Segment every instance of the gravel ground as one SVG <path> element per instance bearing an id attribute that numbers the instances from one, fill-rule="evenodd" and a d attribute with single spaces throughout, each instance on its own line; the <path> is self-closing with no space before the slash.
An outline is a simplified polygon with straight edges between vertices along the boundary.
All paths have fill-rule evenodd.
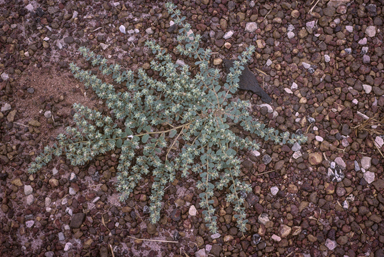
<path id="1" fill-rule="evenodd" d="M 200 0 L 174 1 L 194 30 L 203 36 L 202 48 L 210 47 L 215 54 L 211 63 L 222 70 L 221 60 L 235 57 L 252 43 L 257 48 L 249 67 L 273 101 L 265 105 L 259 97 L 240 90 L 235 96 L 252 102 L 252 115 L 272 127 L 291 132 L 300 130 L 308 136 L 308 142 L 301 146 L 275 145 L 271 142 L 261 142 L 260 152 L 241 153 L 243 179 L 252 185 L 253 193 L 247 196 L 248 232 L 243 234 L 236 228 L 232 207 L 225 204 L 224 195 L 216 192 L 214 205 L 219 216 L 219 234 L 211 235 L 204 225 L 194 178 L 177 180 L 167 188 L 160 222 L 156 225 L 149 224 L 147 209 L 150 193 L 150 178 L 146 179 L 130 200 L 120 204 L 114 185 L 119 151 L 110 152 L 81 167 L 72 167 L 64 157 L 57 158 L 37 174 L 29 175 L 26 171 L 30 163 L 46 144 L 54 144 L 54 138 L 72 123 L 72 103 L 78 103 L 107 112 L 102 103 L 69 73 L 68 64 L 74 62 L 86 69 L 91 67 L 78 56 L 77 47 L 84 46 L 131 69 L 147 68 L 152 57 L 144 46 L 146 39 L 154 39 L 172 52 L 176 44 L 176 30 L 170 26 L 170 18 L 165 9 L 163 1 L 138 0 L 113 2 L 91 0 L 83 1 L 16 1 L 0 0 L 0 201 L 0 256 L 274 256 L 371 256 L 384 257 L 384 173 L 384 111 L 383 0 L 257 1 Z M 256 137 L 233 126 L 233 131 L 244 137 Z"/>

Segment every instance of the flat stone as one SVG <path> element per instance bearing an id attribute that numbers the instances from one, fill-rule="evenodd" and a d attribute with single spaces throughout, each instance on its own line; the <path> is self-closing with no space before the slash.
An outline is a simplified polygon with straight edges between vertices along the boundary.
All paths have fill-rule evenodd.
<path id="1" fill-rule="evenodd" d="M 353 26 L 346 25 L 348 26 L 345 27 L 347 31 L 351 33 L 352 31 L 353 33 Z"/>
<path id="2" fill-rule="evenodd" d="M 59 232 L 58 235 L 59 241 L 64 241 L 65 239 L 64 233 L 63 232 Z"/>
<path id="3" fill-rule="evenodd" d="M 191 205 L 189 209 L 189 215 L 194 216 L 196 216 L 197 212 L 196 207 L 193 205 Z"/>
<path id="4" fill-rule="evenodd" d="M 23 185 L 20 178 L 17 178 L 13 180 L 10 182 L 14 185 L 19 187 Z"/>
<path id="5" fill-rule="evenodd" d="M 381 148 L 384 144 L 384 141 L 382 137 L 378 136 L 376 136 L 375 140 L 375 144 L 379 147 L 377 148 Z"/>
<path id="6" fill-rule="evenodd" d="M 281 238 L 285 238 L 286 237 L 290 234 L 292 230 L 291 227 L 290 227 L 286 225 L 282 224 L 279 229 L 279 231 Z"/>
<path id="7" fill-rule="evenodd" d="M 249 22 L 246 24 L 245 31 L 246 31 L 251 33 L 255 31 L 255 29 L 256 31 L 258 27 L 256 22 Z"/>
<path id="8" fill-rule="evenodd" d="M 1 107 L 1 112 L 5 112 L 11 110 L 11 105 L 7 103 L 5 103 L 4 106 Z"/>
<path id="9" fill-rule="evenodd" d="M 32 205 L 34 202 L 34 197 L 31 193 L 31 195 L 28 195 L 26 199 L 27 205 Z"/>
<path id="10" fill-rule="evenodd" d="M 72 249 L 73 246 L 72 243 L 68 242 L 65 244 L 64 251 L 66 252 Z"/>
<path id="11" fill-rule="evenodd" d="M 325 245 L 329 250 L 333 251 L 336 247 L 337 245 L 336 241 L 330 240 L 328 237 L 325 243 Z"/>
<path id="12" fill-rule="evenodd" d="M 346 167 L 346 165 L 344 161 L 341 157 L 337 157 L 336 159 L 335 157 L 335 162 L 340 168 L 345 169 Z"/>
<path id="13" fill-rule="evenodd" d="M 364 156 L 361 161 L 361 166 L 363 169 L 368 170 L 371 166 L 371 159 L 373 158 Z"/>
<path id="14" fill-rule="evenodd" d="M 368 26 L 365 31 L 365 34 L 369 37 L 374 37 L 376 34 L 376 26 Z"/>
<path id="15" fill-rule="evenodd" d="M 315 152 L 317 153 L 311 153 L 310 152 L 309 157 L 308 159 L 311 165 L 317 165 L 321 164 L 322 160 L 323 162 L 323 157 L 321 153 L 319 152 Z"/>
<path id="16" fill-rule="evenodd" d="M 24 185 L 24 192 L 26 196 L 32 194 L 33 190 L 32 186 L 28 185 Z"/>
<path id="17" fill-rule="evenodd" d="M 199 251 L 195 252 L 195 257 L 207 257 L 207 255 L 205 249 L 200 249 Z"/>
<path id="18" fill-rule="evenodd" d="M 273 240 L 279 242 L 281 241 L 281 237 L 277 236 L 278 235 L 273 234 L 271 238 Z"/>
<path id="19" fill-rule="evenodd" d="M 384 180 L 382 179 L 378 179 L 378 180 L 373 183 L 373 184 L 376 189 L 376 190 L 380 191 L 384 189 Z"/>
<path id="20" fill-rule="evenodd" d="M 366 94 L 369 94 L 372 90 L 372 86 L 365 84 L 363 84 L 363 88 Z"/>
<path id="21" fill-rule="evenodd" d="M 367 38 L 364 38 L 360 40 L 359 39 L 358 44 L 363 45 L 367 44 Z"/>
<path id="22" fill-rule="evenodd" d="M 225 34 L 223 37 L 224 39 L 228 39 L 231 38 L 234 33 L 233 31 L 229 31 L 226 33 Z"/>
<path id="23" fill-rule="evenodd" d="M 272 186 L 270 190 L 272 195 L 274 196 L 278 193 L 279 189 L 278 187 L 274 186 L 273 188 Z"/>
<path id="24" fill-rule="evenodd" d="M 259 215 L 258 220 L 258 222 L 264 225 L 268 222 L 270 221 L 268 217 L 268 214 L 266 213 L 261 213 L 263 214 Z"/>
<path id="25" fill-rule="evenodd" d="M 375 179 L 375 173 L 368 171 L 364 173 L 363 177 L 368 184 L 371 184 Z"/>
<path id="26" fill-rule="evenodd" d="M 86 213 L 76 213 L 78 214 L 74 214 L 72 217 L 70 225 L 71 228 L 80 228 L 80 227 L 82 224 L 84 220 L 86 215 L 84 214 Z"/>

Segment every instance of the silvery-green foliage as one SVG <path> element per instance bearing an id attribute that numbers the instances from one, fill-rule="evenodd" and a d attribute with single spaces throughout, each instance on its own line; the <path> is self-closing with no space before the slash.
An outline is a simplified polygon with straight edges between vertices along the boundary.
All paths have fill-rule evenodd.
<path id="1" fill-rule="evenodd" d="M 251 192 L 251 187 L 239 178 L 241 161 L 236 155 L 239 150 L 257 150 L 260 146 L 254 141 L 248 141 L 234 134 L 229 128 L 228 122 L 240 123 L 244 129 L 266 140 L 271 140 L 278 144 L 305 142 L 306 138 L 300 135 L 291 135 L 287 132 L 281 134 L 273 128 L 268 128 L 251 117 L 248 110 L 251 104 L 247 101 L 229 101 L 238 88 L 239 75 L 255 49 L 252 45 L 238 57 L 230 71 L 223 86 L 219 84 L 220 73 L 218 69 L 210 68 L 211 50 L 199 48 L 200 36 L 193 33 L 189 24 L 183 23 L 184 17 L 180 18 L 180 11 L 168 2 L 167 7 L 177 25 L 181 27 L 178 39 L 179 44 L 177 48 L 182 55 L 194 58 L 198 70 L 196 76 L 191 76 L 189 65 L 180 66 L 172 62 L 171 56 L 155 42 L 150 41 L 145 44 L 156 57 L 151 63 L 151 68 L 162 76 L 164 80 L 156 80 L 148 76 L 144 70 L 139 69 L 136 78 L 132 71 L 123 71 L 119 65 L 108 65 L 107 60 L 83 47 L 78 50 L 94 66 L 98 66 L 103 75 L 111 75 L 116 83 L 127 85 L 125 92 L 116 92 L 113 85 L 105 83 L 89 71 L 82 70 L 74 64 L 69 65 L 71 70 L 76 78 L 83 82 L 86 88 L 91 87 L 113 112 L 113 117 L 106 116 L 99 112 L 78 104 L 73 104 L 75 127 L 68 127 L 66 133 L 58 136 L 58 145 L 44 147 L 44 152 L 30 165 L 29 172 L 36 172 L 51 160 L 53 154 L 59 156 L 64 152 L 73 165 L 83 165 L 96 156 L 117 148 L 122 148 L 118 166 L 117 189 L 121 194 L 120 200 L 124 201 L 131 196 L 134 189 L 145 176 L 153 176 L 152 193 L 150 199 L 150 221 L 155 224 L 159 219 L 162 200 L 166 186 L 179 174 L 184 178 L 195 172 L 200 178 L 196 185 L 200 192 L 200 207 L 204 209 L 203 213 L 204 219 L 212 234 L 217 232 L 217 219 L 213 202 L 214 189 L 222 190 L 230 187 L 225 200 L 234 205 L 235 216 L 240 231 L 245 231 L 247 223 L 243 194 Z M 124 122 L 124 128 L 118 127 L 113 119 Z M 175 148 L 181 141 L 186 143 Z M 167 127 L 161 131 L 159 127 Z"/>

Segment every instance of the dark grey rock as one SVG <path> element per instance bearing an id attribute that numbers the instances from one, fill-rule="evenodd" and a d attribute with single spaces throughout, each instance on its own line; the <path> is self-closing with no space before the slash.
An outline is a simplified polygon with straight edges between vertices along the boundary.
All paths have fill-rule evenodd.
<path id="1" fill-rule="evenodd" d="M 272 100 L 268 94 L 261 88 L 255 76 L 249 69 L 246 65 L 239 78 L 240 79 L 239 84 L 239 89 L 252 91 L 254 93 L 261 97 L 262 102 L 270 103 Z M 231 72 L 230 71 L 230 68 L 233 67 L 234 60 L 232 60 L 224 59 L 224 65 L 227 73 Z"/>
<path id="2" fill-rule="evenodd" d="M 70 225 L 71 228 L 80 228 L 80 227 L 85 219 L 85 213 L 76 213 L 78 214 L 74 214 L 72 217 Z"/>

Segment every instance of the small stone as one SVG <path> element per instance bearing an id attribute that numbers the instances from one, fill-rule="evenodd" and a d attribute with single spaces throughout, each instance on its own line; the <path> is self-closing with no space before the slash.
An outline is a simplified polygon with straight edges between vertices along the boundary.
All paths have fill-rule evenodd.
<path id="1" fill-rule="evenodd" d="M 69 187 L 69 194 L 72 195 L 76 195 L 76 191 L 73 189 L 75 188 Z"/>
<path id="2" fill-rule="evenodd" d="M 344 161 L 341 157 L 337 157 L 335 160 L 335 162 L 340 168 L 345 169 L 346 167 L 346 165 Z"/>
<path id="3" fill-rule="evenodd" d="M 65 43 L 68 44 L 72 44 L 74 41 L 73 37 L 69 36 L 70 37 L 65 37 L 64 40 Z"/>
<path id="4" fill-rule="evenodd" d="M 1 107 L 1 112 L 5 112 L 11 110 L 11 105 L 7 103 L 6 102 L 2 108 Z"/>
<path id="5" fill-rule="evenodd" d="M 365 31 L 365 34 L 369 37 L 374 37 L 376 34 L 376 26 L 368 26 Z"/>
<path id="6" fill-rule="evenodd" d="M 364 38 L 360 40 L 359 39 L 358 44 L 363 45 L 367 44 L 367 38 Z"/>
<path id="7" fill-rule="evenodd" d="M 379 147 L 377 148 L 381 148 L 384 144 L 384 141 L 382 137 L 378 136 L 376 136 L 375 140 L 375 144 Z"/>
<path id="8" fill-rule="evenodd" d="M 34 8 L 32 4 L 28 4 L 28 5 L 24 7 L 30 12 L 31 12 L 35 9 Z"/>
<path id="9" fill-rule="evenodd" d="M 26 196 L 32 194 L 33 190 L 32 186 L 28 185 L 24 185 L 24 192 Z"/>
<path id="10" fill-rule="evenodd" d="M 373 158 L 369 157 L 363 157 L 361 161 L 361 165 L 363 169 L 368 170 L 371 166 L 371 159 Z"/>
<path id="11" fill-rule="evenodd" d="M 258 27 L 256 22 L 248 22 L 246 25 L 245 31 L 252 33 L 253 32 L 256 30 L 257 30 Z"/>
<path id="12" fill-rule="evenodd" d="M 120 25 L 119 29 L 120 31 L 121 32 L 125 34 L 126 34 L 126 29 L 124 25 Z"/>
<path id="13" fill-rule="evenodd" d="M 336 247 L 337 245 L 336 241 L 330 240 L 328 237 L 325 243 L 325 245 L 329 250 L 333 251 Z"/>
<path id="14" fill-rule="evenodd" d="M 58 235 L 59 241 L 64 241 L 65 239 L 64 233 L 62 232 L 58 233 Z"/>
<path id="15" fill-rule="evenodd" d="M 228 39 L 231 38 L 234 33 L 233 31 L 228 31 L 223 37 L 224 39 Z"/>
<path id="16" fill-rule="evenodd" d="M 300 151 L 301 149 L 300 143 L 299 145 L 296 141 L 292 147 L 292 151 L 297 152 L 295 151 Z"/>
<path id="17" fill-rule="evenodd" d="M 66 252 L 72 249 L 73 246 L 72 243 L 69 242 L 65 244 L 64 251 Z"/>
<path id="18" fill-rule="evenodd" d="M 266 64 L 268 67 L 273 64 L 272 63 L 272 62 L 269 58 L 266 63 Z"/>
<path id="19" fill-rule="evenodd" d="M 311 65 L 305 62 L 302 62 L 302 64 L 305 69 L 309 69 L 311 66 Z"/>
<path id="20" fill-rule="evenodd" d="M 278 235 L 273 234 L 271 238 L 273 240 L 279 242 L 281 241 L 281 237 L 277 236 Z"/>
<path id="21" fill-rule="evenodd" d="M 322 160 L 323 162 L 323 157 L 321 153 L 319 152 L 315 152 L 317 153 L 311 153 L 310 152 L 309 157 L 308 159 L 311 165 L 317 165 L 321 164 Z"/>
<path id="22" fill-rule="evenodd" d="M 324 139 L 320 136 L 315 136 L 315 140 L 319 142 L 323 142 Z"/>
<path id="23" fill-rule="evenodd" d="M 327 61 L 327 63 L 331 61 L 329 60 L 331 60 L 329 55 L 324 55 L 324 59 L 326 63 Z"/>
<path id="24" fill-rule="evenodd" d="M 26 199 L 27 206 L 28 205 L 32 205 L 34 202 L 34 196 L 31 194 L 32 195 L 28 195 Z"/>
<path id="25" fill-rule="evenodd" d="M 291 227 L 290 227 L 286 225 L 282 224 L 279 229 L 279 231 L 281 238 L 285 238 L 286 237 L 290 234 L 292 230 Z"/>
<path id="26" fill-rule="evenodd" d="M 288 88 L 284 88 L 285 92 L 289 94 L 293 94 L 292 90 Z"/>
<path id="27" fill-rule="evenodd" d="M 207 255 L 205 249 L 200 249 L 199 251 L 195 252 L 195 257 L 207 257 Z"/>
<path id="28" fill-rule="evenodd" d="M 47 118 L 51 118 L 52 116 L 52 115 L 51 111 L 46 111 L 44 114 L 45 117 Z"/>
<path id="29" fill-rule="evenodd" d="M 29 121 L 28 124 L 34 127 L 40 127 L 41 125 L 41 123 L 36 120 L 33 119 Z"/>
<path id="30" fill-rule="evenodd" d="M 5 81 L 7 81 L 9 79 L 9 75 L 6 73 L 2 73 L 1 75 L 1 79 Z"/>
<path id="31" fill-rule="evenodd" d="M 384 180 L 382 179 L 378 179 L 378 180 L 373 183 L 373 184 L 377 191 L 380 191 L 384 189 Z"/>
<path id="32" fill-rule="evenodd" d="M 364 176 L 365 181 L 369 184 L 371 184 L 375 179 L 375 173 L 368 171 L 366 173 L 365 171 L 363 178 Z"/>
<path id="33" fill-rule="evenodd" d="M 211 236 L 212 239 L 216 239 L 220 237 L 221 235 L 218 233 L 216 233 L 212 235 Z"/>
<path id="34" fill-rule="evenodd" d="M 348 32 L 352 33 L 353 31 L 353 26 L 346 25 L 348 26 L 345 27 Z"/>
<path id="35" fill-rule="evenodd" d="M 154 33 L 152 29 L 153 28 L 147 28 L 146 31 L 147 34 L 153 34 Z"/>
<path id="36" fill-rule="evenodd" d="M 263 156 L 262 160 L 265 165 L 269 164 L 272 160 L 272 158 L 268 155 L 267 154 Z"/>
<path id="37" fill-rule="evenodd" d="M 84 214 L 86 213 L 76 213 L 78 214 L 74 214 L 72 217 L 70 225 L 71 228 L 80 228 L 80 227 L 82 224 L 84 220 L 86 215 Z"/>
<path id="38" fill-rule="evenodd" d="M 101 48 L 104 50 L 106 50 L 109 46 L 109 45 L 102 43 L 100 43 Z"/>
<path id="39" fill-rule="evenodd" d="M 223 60 L 220 58 L 215 58 L 213 62 L 214 65 L 216 66 L 222 64 Z"/>
<path id="40" fill-rule="evenodd" d="M 279 189 L 278 187 L 274 186 L 273 188 L 272 186 L 270 190 L 272 195 L 274 196 L 278 193 Z"/>
<path id="41" fill-rule="evenodd" d="M 12 179 L 11 183 L 16 186 L 21 187 L 23 185 L 20 179 L 21 178 L 17 178 L 13 180 Z"/>
<path id="42" fill-rule="evenodd" d="M 288 39 L 291 39 L 295 37 L 295 33 L 291 31 L 290 30 L 287 34 Z"/>
<path id="43" fill-rule="evenodd" d="M 189 215 L 194 216 L 196 216 L 197 212 L 196 207 L 193 205 L 191 205 L 189 209 Z"/>
<path id="44" fill-rule="evenodd" d="M 31 228 L 34 224 L 35 222 L 32 220 L 28 220 L 30 221 L 26 221 L 26 226 L 27 228 Z"/>
<path id="45" fill-rule="evenodd" d="M 369 94 L 372 90 L 372 86 L 365 84 L 363 84 L 363 87 L 366 94 Z"/>
<path id="46" fill-rule="evenodd" d="M 264 225 L 268 222 L 270 221 L 268 217 L 268 214 L 266 213 L 261 213 L 263 214 L 259 215 L 258 220 L 258 222 Z"/>
<path id="47" fill-rule="evenodd" d="M 178 59 L 177 61 L 176 59 L 176 64 L 180 65 L 181 66 L 185 66 L 186 65 L 184 61 Z"/>

